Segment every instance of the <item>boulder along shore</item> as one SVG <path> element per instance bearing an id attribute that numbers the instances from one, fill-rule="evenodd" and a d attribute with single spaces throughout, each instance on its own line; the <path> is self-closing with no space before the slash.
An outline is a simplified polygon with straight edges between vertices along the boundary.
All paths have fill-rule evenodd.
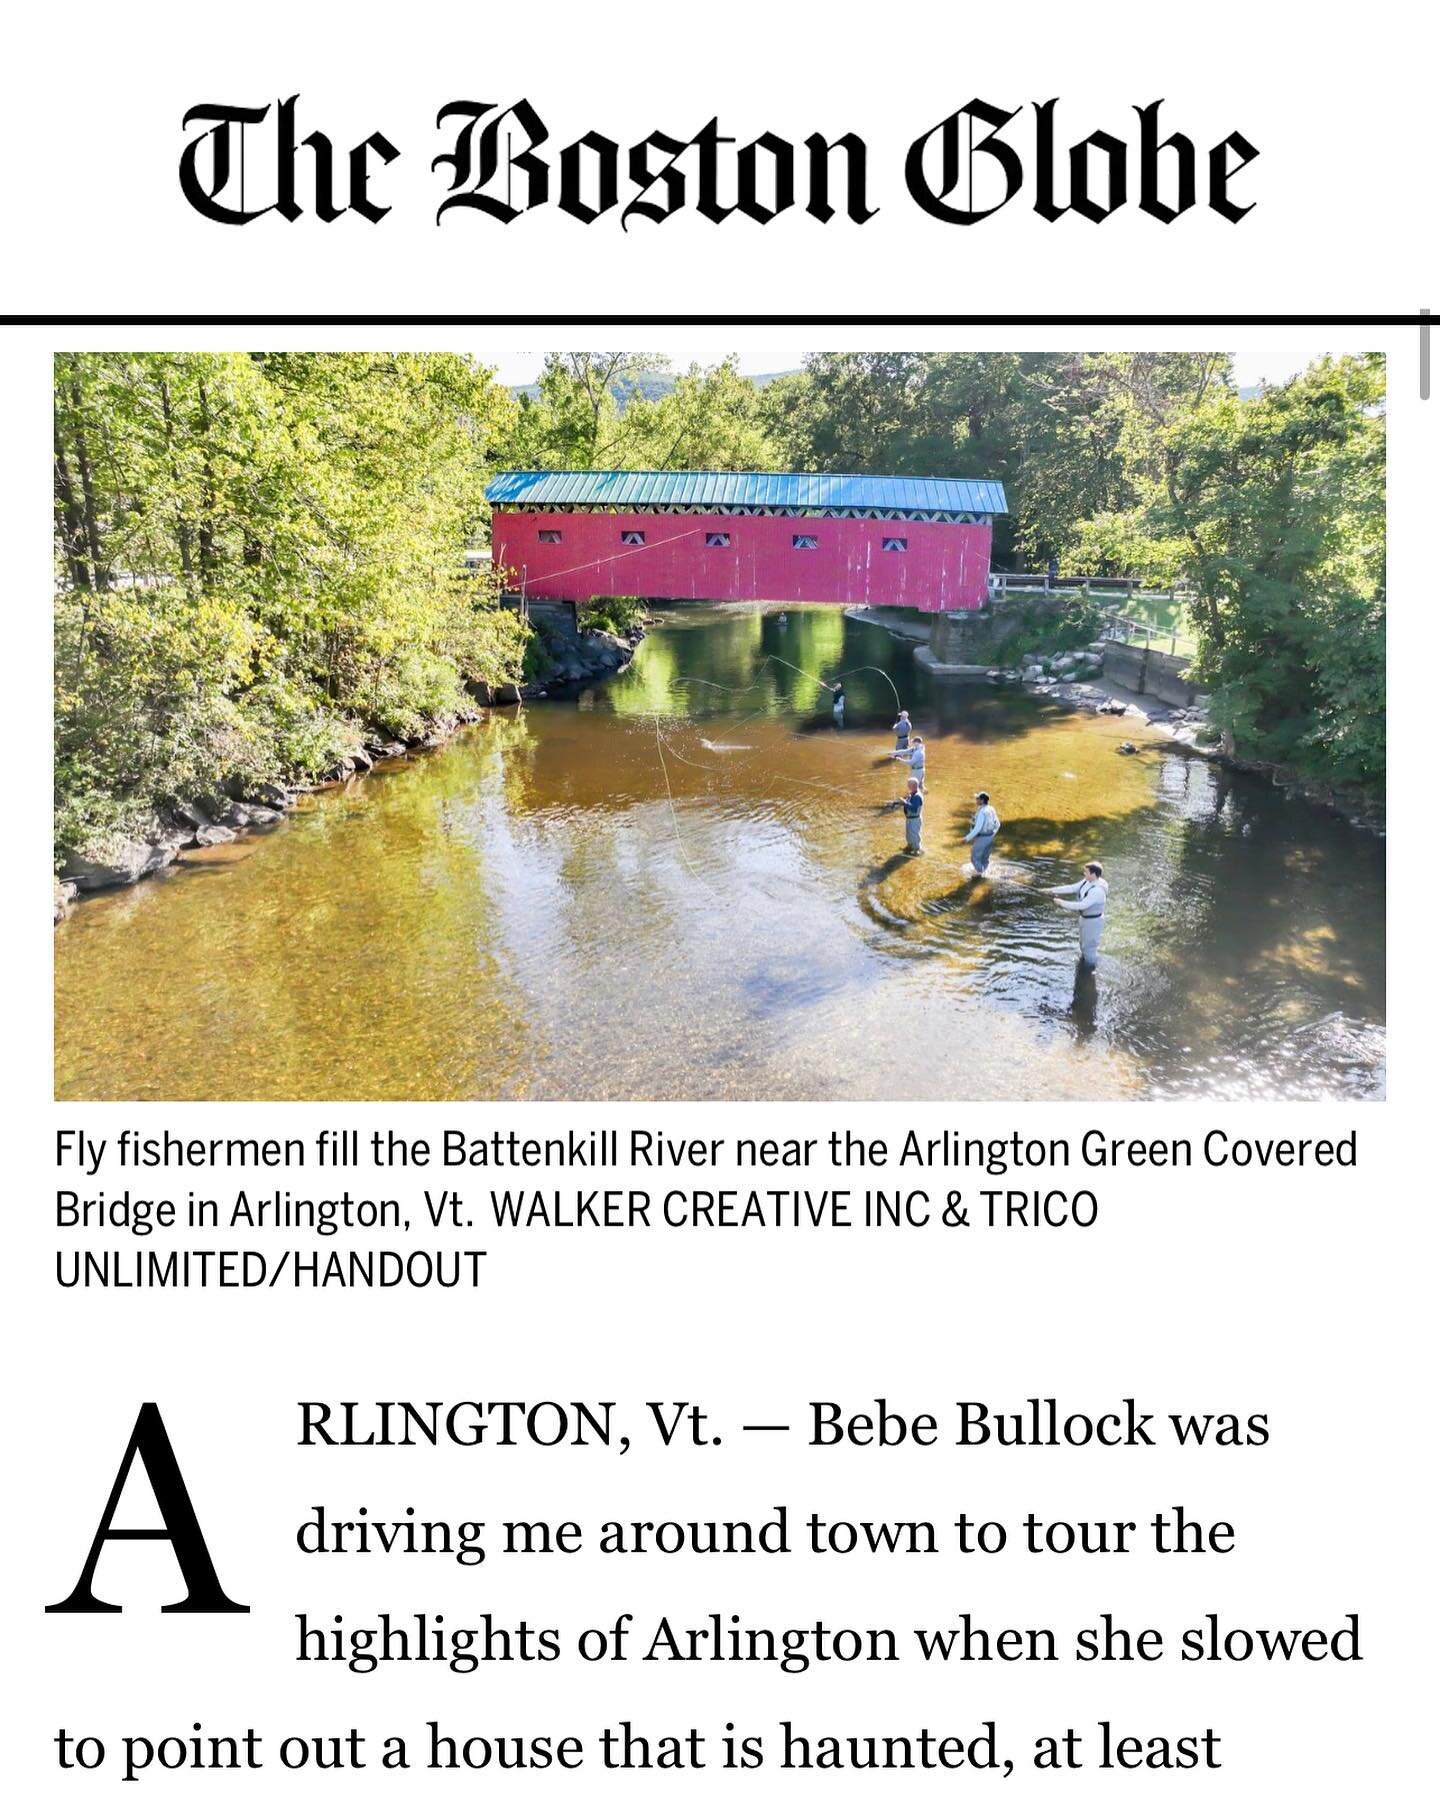
<path id="1" fill-rule="evenodd" d="M 184 851 L 231 842 L 246 833 L 276 829 L 304 795 L 368 774 L 378 763 L 428 752 L 444 745 L 460 730 L 483 722 L 489 711 L 525 701 L 541 701 L 584 682 L 606 678 L 629 664 L 645 634 L 641 625 L 623 636 L 603 631 L 582 632 L 538 679 L 494 688 L 480 684 L 471 689 L 476 704 L 426 720 L 422 732 L 404 739 L 368 728 L 357 747 L 313 780 L 292 784 L 231 778 L 210 792 L 157 807 L 135 832 L 92 847 L 89 854 L 71 852 L 60 866 L 53 883 L 53 918 L 58 924 L 80 897 L 119 886 L 130 886 L 173 864 Z"/>

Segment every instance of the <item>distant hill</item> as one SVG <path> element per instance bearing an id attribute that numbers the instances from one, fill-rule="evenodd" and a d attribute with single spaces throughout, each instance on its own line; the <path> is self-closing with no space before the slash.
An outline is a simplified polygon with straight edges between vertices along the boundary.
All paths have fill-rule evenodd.
<path id="1" fill-rule="evenodd" d="M 638 392 L 645 400 L 656 400 L 672 392 L 675 386 L 675 376 L 658 373 L 646 373 L 634 381 L 624 380 L 615 383 L 615 389 L 618 407 L 623 411 L 631 397 Z M 762 388 L 784 375 L 802 372 L 797 369 L 766 372 L 748 378 L 758 388 Z M 509 389 L 518 398 L 538 399 L 540 391 L 538 381 L 514 386 Z"/>

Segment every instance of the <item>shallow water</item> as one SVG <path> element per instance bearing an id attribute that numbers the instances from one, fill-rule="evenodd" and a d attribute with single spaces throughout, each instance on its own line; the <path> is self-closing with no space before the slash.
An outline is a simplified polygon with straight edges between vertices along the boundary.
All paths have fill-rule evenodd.
<path id="1" fill-rule="evenodd" d="M 311 798 L 279 829 L 187 857 L 161 878 L 84 902 L 56 932 L 56 1092 L 62 1099 L 887 1098 L 1370 1097 L 1383 1081 L 1384 848 L 1372 838 L 1263 784 L 1144 741 L 1137 757 L 1117 753 L 1136 722 L 1079 715 L 1017 692 L 927 680 L 906 643 L 837 609 L 687 608 L 667 612 L 622 676 L 568 698 L 501 713 L 444 748 Z M 904 785 L 888 757 L 894 681 L 928 743 L 924 857 L 904 859 L 901 816 L 881 809 Z M 1075 878 L 1088 857 L 1104 860 L 1111 895 L 1098 977 L 1076 985 L 1076 922 L 1035 890 Z M 971 876 L 962 839 L 980 785 L 990 789 L 1004 822 L 988 880 Z M 842 731 L 817 680 L 843 671 L 850 704 Z"/>

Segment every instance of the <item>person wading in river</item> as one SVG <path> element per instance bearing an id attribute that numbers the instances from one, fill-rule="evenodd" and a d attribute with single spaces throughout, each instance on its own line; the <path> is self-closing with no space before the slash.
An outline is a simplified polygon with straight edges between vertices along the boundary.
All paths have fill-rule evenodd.
<path id="1" fill-rule="evenodd" d="M 923 737 L 917 733 L 911 738 L 908 750 L 895 752 L 894 757 L 906 761 L 922 792 L 924 792 L 926 760 L 926 754 Z"/>
<path id="2" fill-rule="evenodd" d="M 1080 927 L 1080 961 L 1092 970 L 1096 965 L 1108 890 L 1101 863 L 1091 861 L 1085 865 L 1084 879 L 1077 883 L 1040 890 L 1055 897 L 1057 905 L 1078 915 Z"/>
<path id="3" fill-rule="evenodd" d="M 908 712 L 902 709 L 893 727 L 896 740 L 896 754 L 898 755 L 908 750 L 912 727 Z"/>
<path id="4" fill-rule="evenodd" d="M 905 816 L 905 855 L 917 855 L 922 853 L 921 835 L 924 798 L 917 780 L 912 775 L 907 782 L 907 793 L 892 805 L 900 807 Z"/>
<path id="5" fill-rule="evenodd" d="M 845 713 L 845 695 L 842 682 L 837 680 L 834 684 L 832 690 L 832 715 L 836 726 L 843 726 Z"/>
<path id="6" fill-rule="evenodd" d="M 989 794 L 983 790 L 974 795 L 977 806 L 971 828 L 964 841 L 971 845 L 971 860 L 973 869 L 977 875 L 986 873 L 995 836 L 1000 828 L 1000 821 L 997 813 L 991 804 Z"/>

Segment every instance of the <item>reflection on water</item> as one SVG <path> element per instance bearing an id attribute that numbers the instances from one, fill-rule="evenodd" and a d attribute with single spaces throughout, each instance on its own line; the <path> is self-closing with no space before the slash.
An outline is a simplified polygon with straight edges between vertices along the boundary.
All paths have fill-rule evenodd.
<path id="1" fill-rule="evenodd" d="M 1383 1063 L 1383 848 L 1370 838 L 1259 783 L 1160 748 L 1117 754 L 1134 723 L 1076 715 L 1019 693 L 927 681 L 906 644 L 837 610 L 688 609 L 671 611 L 621 678 L 566 699 L 501 714 L 442 750 L 318 796 L 274 833 L 196 853 L 155 881 L 86 902 L 56 932 L 58 1095 L 71 1098 L 1045 1098 L 1361 1096 L 1378 1093 Z M 925 855 L 905 859 L 890 741 L 894 682 L 928 743 Z M 1098 975 L 1076 972 L 1076 922 L 1035 891 L 1102 857 L 1112 894 Z M 1004 821 L 988 880 L 969 874 L 963 839 L 978 786 L 990 789 Z M 844 672 L 848 706 L 842 731 L 816 678 Z"/>

